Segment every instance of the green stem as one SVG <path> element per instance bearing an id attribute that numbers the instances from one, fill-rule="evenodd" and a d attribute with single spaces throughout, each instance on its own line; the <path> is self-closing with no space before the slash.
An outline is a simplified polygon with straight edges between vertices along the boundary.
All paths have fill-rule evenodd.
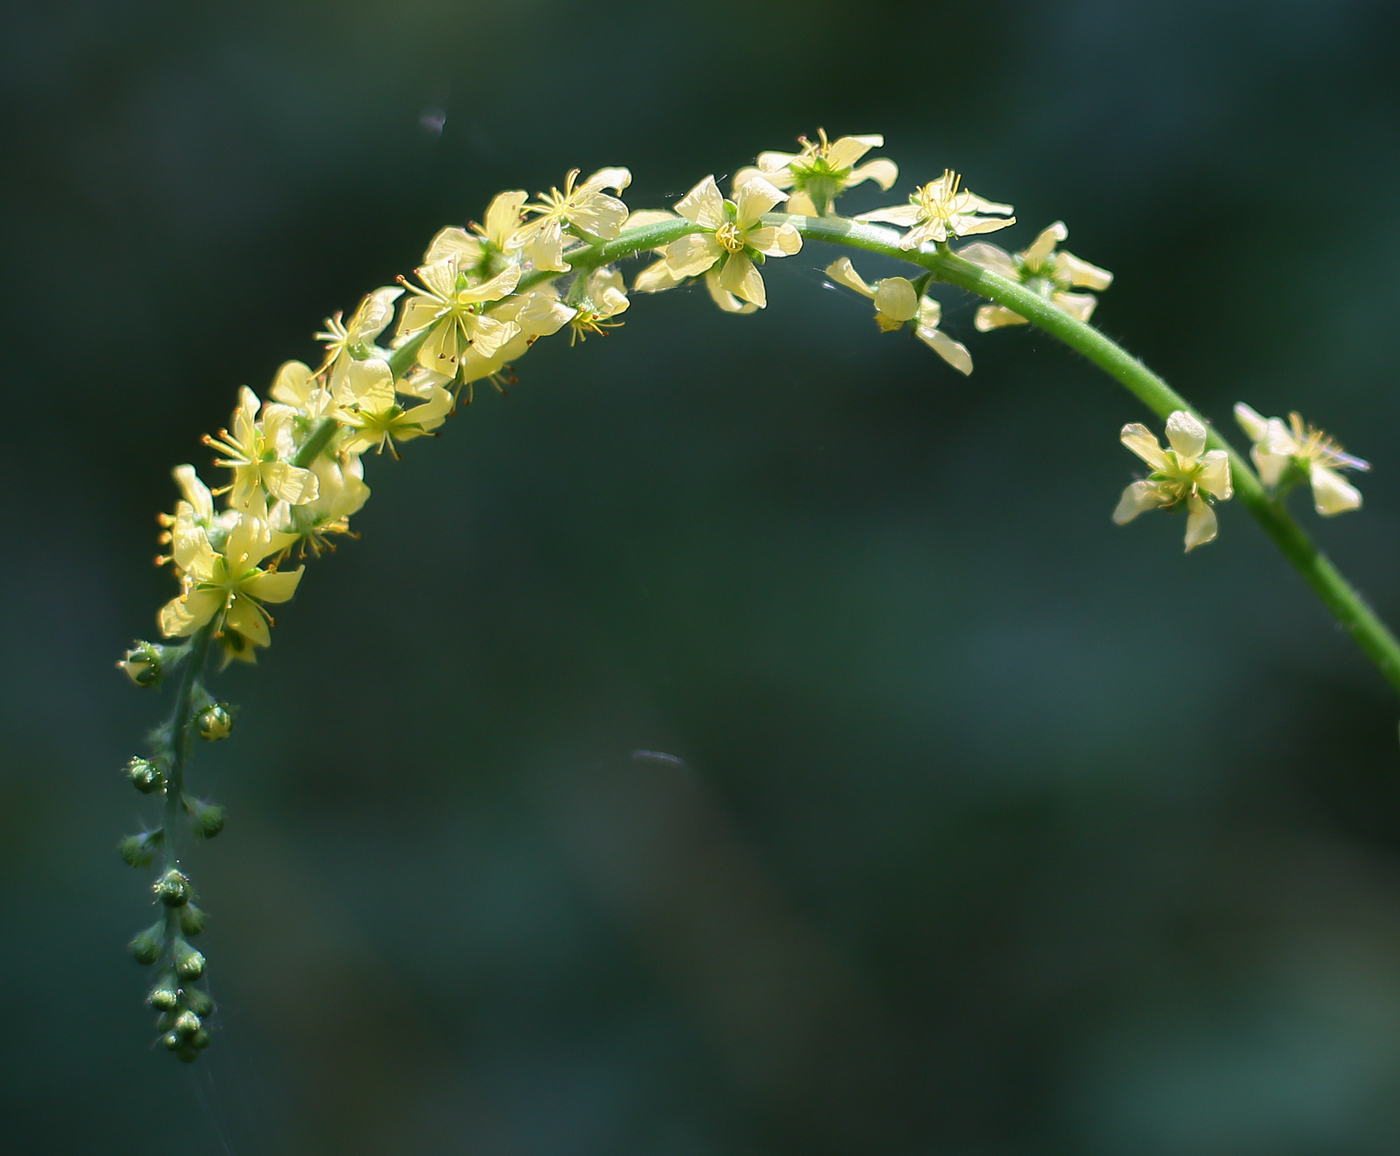
<path id="1" fill-rule="evenodd" d="M 200 682 L 213 636 L 215 623 L 212 619 L 191 641 L 191 650 L 184 662 L 175 706 L 170 725 L 170 759 L 165 771 L 166 778 L 162 833 L 163 871 L 178 867 L 178 837 L 183 801 L 184 767 L 190 742 L 190 731 L 193 721 L 192 705 L 195 689 Z"/>
<path id="2" fill-rule="evenodd" d="M 1400 643 L 1286 510 L 1280 496 L 1270 496 L 1248 463 L 1191 405 L 1156 374 L 1097 329 L 1066 314 L 1044 298 L 1021 285 L 960 258 L 945 245 L 933 250 L 903 250 L 898 231 L 838 217 L 774 213 L 765 215 L 766 224 L 792 224 L 806 240 L 823 241 L 913 263 L 939 279 L 979 295 L 1013 311 L 1077 351 L 1106 372 L 1164 420 L 1175 410 L 1188 410 L 1208 425 L 1208 445 L 1228 453 L 1236 495 L 1265 533 L 1393 687 L 1400 694 Z M 678 218 L 628 229 L 606 243 L 582 243 L 565 252 L 566 262 L 578 273 L 645 253 L 703 229 L 688 219 Z M 326 418 L 295 458 L 294 464 L 307 466 L 327 444 L 337 423 Z M 389 361 L 397 377 L 408 371 L 427 331 L 395 350 Z M 536 270 L 523 275 L 515 291 L 524 292 L 560 277 L 558 271 Z"/>
<path id="3" fill-rule="evenodd" d="M 936 251 L 906 251 L 899 248 L 896 232 L 838 218 L 817 218 L 773 214 L 773 223 L 790 222 L 808 239 L 828 241 L 912 262 L 934 273 L 937 278 L 984 297 L 1018 314 L 1094 362 L 1162 419 L 1179 409 L 1206 420 L 1159 376 L 1095 328 L 1068 315 L 1046 299 L 1019 284 L 956 256 L 944 246 Z M 1270 496 L 1247 461 L 1208 423 L 1208 445 L 1228 453 L 1236 496 L 1294 568 L 1397 692 L 1400 688 L 1400 643 L 1287 511 L 1281 500 Z"/>

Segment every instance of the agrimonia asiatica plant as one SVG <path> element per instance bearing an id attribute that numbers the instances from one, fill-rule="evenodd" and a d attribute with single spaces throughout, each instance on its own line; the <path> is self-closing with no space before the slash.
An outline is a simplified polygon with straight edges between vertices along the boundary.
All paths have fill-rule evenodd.
<path id="1" fill-rule="evenodd" d="M 570 344 L 617 327 L 631 303 L 620 263 L 640 256 L 652 259 L 631 278 L 633 293 L 659 293 L 701 277 L 719 309 L 745 315 L 767 305 L 763 265 L 818 242 L 908 263 L 910 274 L 868 281 L 846 255 L 825 267 L 831 281 L 871 301 L 881 331 L 910 333 L 962 375 L 973 371 L 969 349 L 942 330 L 934 285 L 948 284 L 986 299 L 974 318 L 978 332 L 1029 323 L 1064 342 L 1109 374 L 1165 422 L 1166 446 L 1142 423 L 1124 425 L 1120 439 L 1149 471 L 1126 486 L 1112 515 L 1120 525 L 1156 508 L 1184 511 L 1187 552 L 1217 538 L 1217 505 L 1236 497 L 1395 689 L 1400 690 L 1400 644 L 1299 526 L 1285 504 L 1289 492 L 1306 481 L 1318 515 L 1330 516 L 1360 508 L 1362 497 L 1341 471 L 1369 468 L 1299 417 L 1266 417 L 1240 402 L 1234 415 L 1251 444 L 1249 463 L 1168 384 L 1087 322 L 1113 275 L 1061 248 L 1069 233 L 1060 221 L 1046 227 L 1019 253 L 967 238 L 1014 226 L 1013 207 L 977 197 L 952 170 L 914 190 L 905 203 L 844 218 L 834 208 L 842 193 L 867 181 L 888 192 L 899 178 L 894 161 L 865 155 L 884 143 L 878 134 L 828 139 L 824 132 L 794 153 L 766 152 L 735 175 L 728 198 L 708 175 L 670 209 L 630 209 L 620 197 L 632 180 L 626 168 L 604 168 L 581 182 L 577 171 L 535 201 L 519 189 L 495 196 L 480 225 L 445 228 L 433 239 L 414 277 L 370 293 L 347 319 L 337 313 L 316 336 L 326 349 L 318 367 L 291 360 L 278 369 L 266 403 L 243 387 L 229 428 L 207 438 L 224 483 L 212 491 L 189 464 L 173 471 L 182 498 L 161 517 L 163 554 L 181 588 L 157 615 L 164 642 L 137 642 L 119 664 L 138 687 L 175 683 L 173 711 L 125 770 L 133 787 L 163 803 L 152 827 L 120 842 L 121 855 L 135 868 L 154 868 L 155 922 L 132 938 L 131 953 L 155 975 L 147 998 L 164 1046 L 189 1063 L 208 1045 L 213 1002 L 201 983 L 207 961 L 192 944 L 206 921 L 183 858 L 186 840 L 214 838 L 224 827 L 224 811 L 186 791 L 186 770 L 195 746 L 229 736 L 235 712 L 209 689 L 210 668 L 247 661 L 271 643 L 272 606 L 289 601 L 299 589 L 306 560 L 330 549 L 371 494 L 364 480 L 364 457 L 437 432 L 478 381 L 501 387 L 514 380 L 512 367 L 537 340 L 569 331 Z"/>

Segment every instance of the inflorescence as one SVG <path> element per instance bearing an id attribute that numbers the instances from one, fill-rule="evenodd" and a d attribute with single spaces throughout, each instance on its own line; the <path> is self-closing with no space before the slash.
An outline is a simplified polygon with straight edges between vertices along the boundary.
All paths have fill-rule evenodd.
<path id="1" fill-rule="evenodd" d="M 828 139 L 823 131 L 796 153 L 766 152 L 735 175 L 728 198 L 708 175 L 669 210 L 631 210 L 621 198 L 632 178 L 626 167 L 603 168 L 580 183 L 578 169 L 533 202 L 521 189 L 500 193 L 480 224 L 445 228 L 434 237 L 415 275 L 369 293 L 348 318 L 336 313 L 315 336 L 325 347 L 319 366 L 291 360 L 279 368 L 264 400 L 244 386 L 228 428 L 204 439 L 226 477 L 211 489 L 188 463 L 173 471 L 180 495 L 173 512 L 161 515 L 163 555 L 181 589 L 157 615 L 165 643 L 137 642 L 118 664 L 138 687 L 179 678 L 174 713 L 150 735 L 150 754 L 130 760 L 124 772 L 137 791 L 163 799 L 162 823 L 121 841 L 121 855 L 134 867 L 159 866 L 152 889 L 157 918 L 129 944 L 137 961 L 156 970 L 148 996 L 162 1043 L 184 1061 L 193 1061 L 208 1043 L 213 1001 L 201 986 L 205 956 L 189 945 L 206 921 L 178 852 L 183 830 L 210 839 L 225 825 L 222 808 L 186 794 L 183 769 L 194 744 L 228 737 L 235 712 L 206 688 L 208 658 L 249 663 L 271 642 L 272 612 L 298 592 L 307 560 L 333 549 L 369 496 L 363 458 L 436 433 L 481 380 L 501 389 L 515 380 L 513 366 L 538 340 L 569 330 L 570 343 L 617 328 L 630 300 L 617 260 L 650 254 L 654 259 L 633 278 L 632 292 L 662 292 L 700 277 L 721 310 L 746 315 L 767 305 L 764 263 L 801 252 L 805 233 L 840 242 L 842 236 L 816 224 L 852 221 L 835 216 L 836 199 L 867 181 L 888 192 L 899 176 L 893 160 L 861 160 L 884 141 L 878 134 Z M 882 332 L 907 331 L 964 375 L 973 369 L 968 348 L 940 330 L 941 304 L 926 292 L 937 277 L 920 256 L 954 256 L 1026 289 L 1077 321 L 1086 321 L 1113 275 L 1057 247 L 1068 231 L 1057 221 L 1017 255 L 982 241 L 952 252 L 950 241 L 1012 226 L 1012 207 L 981 199 L 948 170 L 898 204 L 853 218 L 903 227 L 885 248 L 921 264 L 919 275 L 867 281 L 844 256 L 825 269 L 831 281 L 871 300 Z M 1206 450 L 1207 427 L 1180 409 L 1167 420 L 1168 449 L 1140 424 L 1125 426 L 1121 440 L 1152 469 L 1126 489 L 1114 516 L 1121 524 L 1156 506 L 1187 508 L 1187 550 L 1216 537 L 1214 503 L 1232 497 L 1231 466 L 1223 450 Z M 1278 494 L 1307 478 L 1321 514 L 1359 507 L 1361 496 L 1336 471 L 1367 468 L 1314 429 L 1263 417 L 1242 404 L 1236 409 L 1263 480 Z M 974 326 L 983 331 L 1025 322 L 1023 315 L 995 300 L 979 309 Z"/>

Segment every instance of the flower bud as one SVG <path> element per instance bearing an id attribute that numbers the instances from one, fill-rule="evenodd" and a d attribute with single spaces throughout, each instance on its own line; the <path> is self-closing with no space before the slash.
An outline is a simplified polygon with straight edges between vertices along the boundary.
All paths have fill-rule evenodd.
<path id="1" fill-rule="evenodd" d="M 202 953 L 190 947 L 184 940 L 180 939 L 175 944 L 175 966 L 177 974 L 184 980 L 196 980 L 203 974 L 205 965 L 205 958 Z"/>
<path id="2" fill-rule="evenodd" d="M 157 766 L 145 758 L 136 756 L 130 759 L 125 769 L 125 773 L 132 785 L 143 794 L 149 794 L 163 789 L 165 783 L 164 776 Z"/>
<path id="3" fill-rule="evenodd" d="M 180 994 L 175 985 L 175 979 L 173 975 L 168 975 L 149 993 L 147 1001 L 150 1006 L 160 1012 L 170 1012 L 178 1007 Z"/>
<path id="4" fill-rule="evenodd" d="M 185 994 L 186 1001 L 191 1011 L 203 1018 L 210 1016 L 214 1011 L 215 1003 L 208 993 L 198 989 L 186 989 Z"/>
<path id="5" fill-rule="evenodd" d="M 189 1042 L 189 1046 L 197 1050 L 202 1050 L 208 1046 L 210 1042 L 210 1036 L 207 1030 L 202 1028 L 191 1035 Z"/>
<path id="6" fill-rule="evenodd" d="M 171 1031 L 162 1036 L 162 1043 L 169 1049 L 173 1051 L 180 1049 L 186 1044 L 182 1037 L 173 1031 Z"/>
<path id="7" fill-rule="evenodd" d="M 228 737 L 233 725 L 233 719 L 226 705 L 221 703 L 213 703 L 200 712 L 196 718 L 196 726 L 201 737 L 209 741 L 215 741 Z"/>
<path id="8" fill-rule="evenodd" d="M 185 1011 L 179 1015 L 175 1022 L 173 1030 L 185 1039 L 194 1035 L 201 1027 L 201 1019 L 191 1011 Z"/>
<path id="9" fill-rule="evenodd" d="M 162 842 L 163 833 L 158 830 L 125 837 L 118 843 L 118 850 L 122 857 L 130 866 L 141 868 L 149 866 L 153 860 L 155 848 Z"/>
<path id="10" fill-rule="evenodd" d="M 191 818 L 193 832 L 196 838 L 209 839 L 213 838 L 221 832 L 224 827 L 225 817 L 224 807 L 186 796 L 185 807 Z"/>
<path id="11" fill-rule="evenodd" d="M 128 944 L 129 949 L 138 963 L 145 965 L 152 965 L 159 959 L 161 951 L 161 934 L 163 927 L 160 921 L 137 934 Z"/>
<path id="12" fill-rule="evenodd" d="M 168 907 L 181 907 L 188 902 L 192 892 L 188 878 L 178 870 L 170 869 L 153 886 L 154 894 Z"/>
<path id="13" fill-rule="evenodd" d="M 127 652 L 123 660 L 118 660 L 117 667 L 123 670 L 136 685 L 142 687 L 158 686 L 163 677 L 168 648 L 146 641 L 137 641 Z"/>
<path id="14" fill-rule="evenodd" d="M 186 935 L 192 937 L 199 934 L 203 930 L 205 921 L 205 913 L 194 904 L 189 903 L 179 909 L 179 920 L 182 932 Z"/>

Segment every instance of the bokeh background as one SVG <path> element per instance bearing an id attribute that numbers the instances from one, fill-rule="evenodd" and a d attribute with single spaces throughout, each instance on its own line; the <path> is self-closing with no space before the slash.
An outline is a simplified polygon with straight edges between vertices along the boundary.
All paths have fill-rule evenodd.
<path id="1" fill-rule="evenodd" d="M 570 167 L 631 166 L 633 206 L 657 205 L 813 130 L 884 133 L 909 187 L 955 165 L 979 193 L 1017 206 L 1012 248 L 1064 218 L 1074 251 L 1118 274 L 1097 319 L 1223 423 L 1237 398 L 1271 414 L 1297 407 L 1375 463 L 1362 514 L 1309 526 L 1388 618 L 1400 622 L 1400 152 L 1400 12 L 1381 0 L 990 0 L 984 4 L 722 1 L 693 5 L 252 0 L 238 5 L 53 1 L 0 15 L 5 134 L 0 203 L 7 298 L 0 725 L 0 1149 L 15 1154 L 624 1154 L 1301 1156 L 1393 1153 L 1400 1120 L 1400 755 L 1397 702 L 1238 508 L 1225 508 L 1219 542 L 1183 558 L 1180 520 L 1159 514 L 1117 530 L 1108 515 L 1138 463 L 1116 441 L 1139 408 L 1091 367 L 1033 332 L 972 333 L 973 301 L 943 289 L 948 328 L 971 345 L 978 370 L 966 381 L 914 342 L 878 335 L 865 304 L 825 287 L 819 246 L 769 267 L 766 313 L 721 316 L 700 289 L 640 299 L 608 340 L 538 345 L 508 398 L 488 390 L 435 441 L 373 464 L 361 538 L 310 571 L 262 663 L 219 684 L 243 710 L 234 740 L 199 754 L 193 784 L 229 806 L 229 828 L 191 864 L 213 918 L 203 943 L 222 1010 L 215 1045 L 192 1071 L 158 1049 L 125 939 L 148 919 L 146 885 L 112 850 L 147 810 L 117 772 L 169 701 L 134 691 L 110 666 L 172 590 L 150 561 L 175 462 L 208 462 L 198 436 L 225 423 L 238 384 L 264 389 L 284 358 L 313 358 L 320 319 L 412 267 L 437 227 L 478 217 L 497 189 L 549 187 Z"/>

